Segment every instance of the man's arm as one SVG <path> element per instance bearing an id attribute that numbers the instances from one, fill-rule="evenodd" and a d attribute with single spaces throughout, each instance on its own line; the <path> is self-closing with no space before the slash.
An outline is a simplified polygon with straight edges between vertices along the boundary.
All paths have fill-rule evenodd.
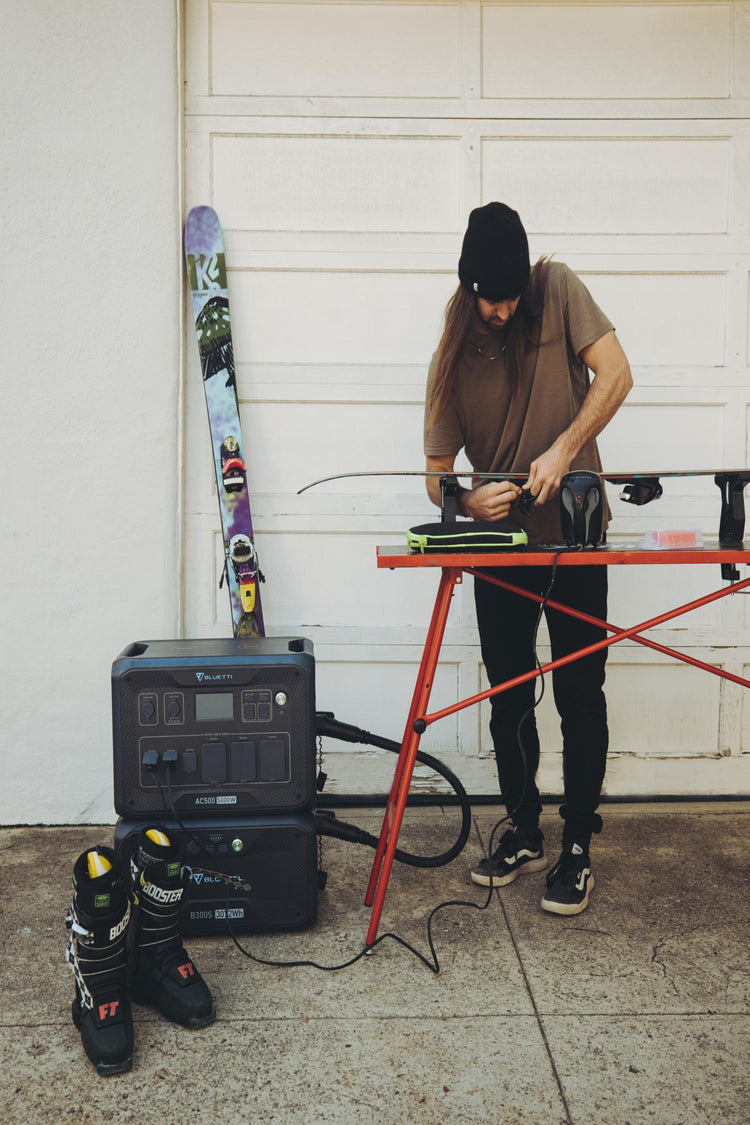
<path id="1" fill-rule="evenodd" d="M 550 448 L 532 462 L 528 479 L 524 486 L 532 492 L 537 503 L 541 504 L 558 494 L 562 478 L 569 470 L 571 462 L 585 444 L 598 436 L 622 404 L 633 384 L 629 363 L 614 331 L 610 331 L 580 353 L 580 357 L 594 374 L 589 390 L 577 415 Z"/>
<path id="2" fill-rule="evenodd" d="M 480 486 L 476 489 L 465 489 L 459 486 L 457 499 L 459 512 L 463 515 L 476 520 L 498 521 L 508 518 L 511 505 L 520 493 L 520 488 L 511 481 L 493 481 Z M 426 468 L 428 472 L 451 473 L 455 464 L 455 454 L 443 456 L 428 456 L 426 460 Z M 426 477 L 426 487 L 429 498 L 436 506 L 441 507 L 441 493 L 439 477 Z"/>

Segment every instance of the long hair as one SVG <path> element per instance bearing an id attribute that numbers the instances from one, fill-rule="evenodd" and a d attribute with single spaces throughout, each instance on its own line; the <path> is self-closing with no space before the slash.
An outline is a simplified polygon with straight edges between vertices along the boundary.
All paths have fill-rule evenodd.
<path id="1" fill-rule="evenodd" d="M 476 307 L 476 296 L 460 283 L 446 307 L 444 328 L 436 355 L 436 368 L 432 391 L 432 406 L 428 424 L 434 425 L 448 406 L 453 390 L 459 362 Z M 542 256 L 533 267 L 528 285 L 522 294 L 516 312 L 504 330 L 506 346 L 506 366 L 512 385 L 513 396 L 517 392 L 524 357 L 534 348 L 540 345 L 541 320 L 550 259 Z"/>

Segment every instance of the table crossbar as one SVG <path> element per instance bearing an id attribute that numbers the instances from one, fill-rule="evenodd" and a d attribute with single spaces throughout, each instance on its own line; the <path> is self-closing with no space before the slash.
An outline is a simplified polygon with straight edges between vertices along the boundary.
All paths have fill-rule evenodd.
<path id="1" fill-rule="evenodd" d="M 618 630 L 615 635 L 596 642 L 511 679 L 434 713 L 417 717 L 416 723 L 420 726 L 420 733 L 434 722 L 510 689 L 624 640 L 637 637 L 640 633 L 693 610 L 732 594 L 750 585 L 750 577 L 729 587 L 723 588 L 630 628 Z M 603 628 L 609 628 L 604 621 L 591 619 Z M 736 681 L 750 687 L 750 683 L 737 676 Z M 674 658 L 682 659 L 684 655 L 672 650 Z"/>
<path id="2" fill-rule="evenodd" d="M 565 613 L 592 625 L 601 627 L 614 633 L 624 632 L 621 628 L 566 605 L 524 589 L 487 573 L 473 568 L 467 568 L 467 573 L 519 595 L 524 595 L 539 603 L 543 602 L 551 609 Z M 725 670 L 673 649 L 638 634 L 634 634 L 630 639 L 661 654 L 672 657 L 703 670 L 746 687 L 750 687 L 750 681 Z"/>

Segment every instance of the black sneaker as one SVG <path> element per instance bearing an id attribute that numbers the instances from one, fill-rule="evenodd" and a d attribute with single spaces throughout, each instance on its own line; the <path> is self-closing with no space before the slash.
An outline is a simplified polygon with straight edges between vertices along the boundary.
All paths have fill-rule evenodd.
<path id="1" fill-rule="evenodd" d="M 558 862 L 547 875 L 547 889 L 540 906 L 546 911 L 562 915 L 575 915 L 581 913 L 588 905 L 590 893 L 595 884 L 589 855 L 580 845 L 574 844 L 570 850 L 564 850 Z"/>
<path id="2" fill-rule="evenodd" d="M 543 850 L 543 835 L 539 829 L 534 832 L 525 832 L 517 828 L 505 832 L 492 856 L 484 859 L 471 871 L 471 878 L 475 883 L 485 886 L 503 886 L 511 883 L 521 874 L 543 870 L 548 865 Z"/>

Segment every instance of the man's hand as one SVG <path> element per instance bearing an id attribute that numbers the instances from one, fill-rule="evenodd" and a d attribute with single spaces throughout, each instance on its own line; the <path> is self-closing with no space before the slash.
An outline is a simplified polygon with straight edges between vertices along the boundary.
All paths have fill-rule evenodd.
<path id="1" fill-rule="evenodd" d="M 536 505 L 540 505 L 559 494 L 562 478 L 569 470 L 571 459 L 565 450 L 555 444 L 531 464 L 528 478 L 522 487 L 530 492 Z"/>
<path id="2" fill-rule="evenodd" d="M 463 494 L 463 506 L 466 513 L 469 517 L 475 520 L 496 522 L 508 518 L 511 506 L 516 499 L 520 496 L 521 490 L 516 484 L 510 481 L 503 481 L 497 482 L 491 481 Z"/>
<path id="3" fill-rule="evenodd" d="M 472 490 L 459 488 L 459 507 L 461 514 L 475 520 L 498 521 L 508 517 L 512 503 L 520 496 L 521 489 L 511 481 L 491 481 Z M 454 470 L 455 456 L 427 456 L 426 467 L 428 472 L 449 474 Z M 427 494 L 436 506 L 441 507 L 440 483 L 437 476 L 427 476 L 426 481 Z"/>

